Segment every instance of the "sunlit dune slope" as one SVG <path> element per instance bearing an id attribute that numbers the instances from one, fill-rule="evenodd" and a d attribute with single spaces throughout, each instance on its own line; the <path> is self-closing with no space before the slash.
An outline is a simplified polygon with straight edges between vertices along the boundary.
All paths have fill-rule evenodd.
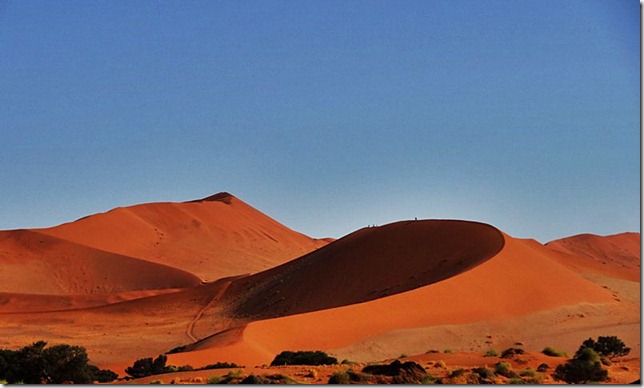
<path id="1" fill-rule="evenodd" d="M 294 268 L 286 266 L 255 275 L 260 285 L 253 289 L 248 278 L 240 280 L 231 286 L 240 299 L 238 312 L 257 318 L 280 315 L 284 317 L 249 322 L 236 342 L 226 341 L 222 344 L 215 336 L 205 341 L 194 352 L 172 355 L 174 363 L 193 361 L 193 366 L 203 360 L 223 358 L 253 366 L 270 362 L 270 356 L 289 349 L 339 349 L 361 343 L 359 352 L 353 354 L 357 359 L 368 360 L 380 353 L 383 344 L 370 343 L 368 339 L 388 334 L 389 341 L 413 343 L 418 333 L 412 334 L 407 329 L 459 324 L 505 321 L 536 312 L 583 303 L 607 303 L 612 301 L 611 292 L 583 278 L 551 257 L 551 251 L 535 241 L 515 239 L 506 235 L 503 247 L 501 234 L 493 228 L 466 222 L 437 221 L 415 224 L 427 229 L 415 239 L 405 240 L 404 223 L 393 224 L 390 242 L 396 247 L 389 250 L 380 242 L 391 231 L 388 227 L 359 231 L 346 241 L 340 240 L 310 255 Z M 328 308 L 369 297 L 369 292 L 388 288 L 392 294 L 405 288 L 409 291 L 369 301 L 336 308 Z M 352 241 L 366 238 L 379 229 L 384 235 L 377 233 L 372 240 L 363 240 L 352 249 Z M 433 237 L 423 235 L 435 226 L 437 235 Z M 428 285 L 412 290 L 420 278 Z M 530 325 L 521 328 L 530 336 Z M 489 331 L 494 333 L 494 323 L 489 323 Z M 388 256 L 394 252 L 403 252 L 398 256 Z M 429 267 L 431 275 L 423 273 Z M 286 316 L 291 313 L 312 312 Z M 349 261 L 357 263 L 353 269 Z M 437 264 L 446 259 L 442 267 Z M 488 260 L 497 250 L 503 249 Z"/>
<path id="2" fill-rule="evenodd" d="M 72 295 L 77 294 L 83 295 L 117 293 L 127 291 L 178 288 L 191 286 L 201 283 L 197 277 L 187 272 L 171 267 L 91 248 L 29 230 L 0 231 L 0 293 Z"/>
<path id="3" fill-rule="evenodd" d="M 199 276 L 202 280 L 211 281 L 224 277 L 257 272 L 288 261 L 327 244 L 327 240 L 315 240 L 288 228 L 227 193 L 220 193 L 202 200 L 183 203 L 152 203 L 114 209 L 108 212 L 89 216 L 76 221 L 40 231 L 47 234 L 88 246 L 179 268 Z"/>
<path id="4" fill-rule="evenodd" d="M 232 300 L 238 299 L 233 315 L 254 319 L 261 319 L 309 312 L 367 301 L 410 290 L 454 276 L 474 267 L 489 259 L 502 249 L 504 241 L 501 232 L 491 226 L 473 222 L 446 220 L 431 220 L 427 221 L 403 221 L 379 227 L 364 228 L 294 261 L 234 282 L 226 296 Z"/>
<path id="5" fill-rule="evenodd" d="M 552 241 L 545 245 L 549 248 L 567 255 L 560 255 L 561 262 L 583 272 L 596 274 L 633 281 L 640 281 L 640 233 L 623 233 L 608 236 L 601 236 L 590 234 L 582 234 Z"/>

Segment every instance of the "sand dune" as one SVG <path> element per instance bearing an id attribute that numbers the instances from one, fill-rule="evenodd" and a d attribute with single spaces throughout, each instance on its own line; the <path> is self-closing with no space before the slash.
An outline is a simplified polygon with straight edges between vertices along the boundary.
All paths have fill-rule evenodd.
<path id="1" fill-rule="evenodd" d="M 316 240 L 288 228 L 227 193 L 220 193 L 205 199 L 183 203 L 151 203 L 115 209 L 105 213 L 89 216 L 76 221 L 40 231 L 39 232 L 102 250 L 139 258 L 185 270 L 198 276 L 206 282 L 229 276 L 258 272 L 288 261 L 327 244 L 327 240 Z"/>
<path id="2" fill-rule="evenodd" d="M 435 220 L 431 221 L 403 221 L 379 227 L 364 228 L 294 261 L 234 282 L 226 297 L 235 301 L 234 315 L 254 320 L 309 312 L 362 302 L 407 291 L 463 273 L 489 259 L 502 249 L 504 241 L 501 232 L 488 225 L 464 221 Z"/>
<path id="3" fill-rule="evenodd" d="M 192 353 L 172 355 L 175 363 L 225 358 L 248 365 L 259 365 L 270 361 L 268 356 L 290 349 L 342 349 L 356 343 L 365 342 L 360 351 L 353 350 L 352 356 L 361 360 L 383 355 L 377 342 L 369 344 L 369 338 L 390 334 L 399 342 L 422 342 L 422 338 L 407 338 L 413 332 L 406 329 L 489 321 L 489 333 L 494 333 L 495 322 L 514 319 L 529 314 L 568 305 L 609 303 L 613 301 L 609 291 L 585 279 L 550 257 L 551 251 L 535 241 L 515 239 L 505 234 L 505 244 L 500 252 L 490 260 L 479 260 L 477 266 L 452 277 L 444 276 L 444 280 L 402 293 L 358 304 L 248 323 L 238 341 L 234 343 L 228 341 L 223 347 L 214 339 L 202 346 Z M 344 279 L 343 266 L 339 265 L 331 272 L 331 265 L 323 271 L 316 271 L 321 281 L 309 283 L 312 289 L 306 290 L 304 285 L 289 285 L 297 277 L 286 270 L 282 283 L 276 269 L 266 272 L 271 274 L 271 284 L 285 284 L 304 298 L 283 299 L 295 306 L 281 306 L 276 312 L 305 311 L 299 300 L 310 301 L 317 307 L 336 304 L 335 295 L 343 293 L 350 282 L 336 281 L 334 275 Z M 359 266 L 367 277 L 372 276 L 380 282 L 382 273 L 394 272 L 407 265 L 406 255 L 390 258 L 395 268 L 367 264 L 383 250 L 375 249 L 367 254 L 369 244 L 360 245 L 365 251 L 354 251 L 352 258 L 363 263 Z M 319 262 L 334 261 L 336 245 L 344 243 L 342 239 L 310 255 L 325 255 Z M 445 235 L 435 240 L 421 235 L 416 242 L 418 251 L 432 251 L 433 244 L 424 242 L 445 240 Z M 241 310 L 261 317 L 263 312 L 248 302 L 240 302 Z M 326 281 L 337 286 L 336 290 L 314 291 Z M 457 348 L 473 338 L 464 338 L 451 345 Z M 523 327 L 526 337 L 532 335 L 530 325 Z M 477 340 L 482 344 L 487 340 L 482 334 Z M 248 294 L 257 300 L 257 294 L 251 289 Z M 242 284 L 250 280 L 252 276 L 238 281 Z M 452 239 L 461 234 L 453 229 Z M 262 301 L 263 306 L 270 306 L 270 302 Z M 380 283 L 385 287 L 396 283 Z M 495 233 L 488 235 L 495 242 Z M 463 239 L 468 240 L 468 235 L 463 233 Z M 472 246 L 481 245 L 480 240 Z M 361 279 L 365 284 L 371 280 Z M 325 303 L 318 298 L 327 298 Z M 309 293 L 316 296 L 307 298 Z"/>
<path id="4" fill-rule="evenodd" d="M 126 291 L 153 290 L 186 287 L 199 284 L 200 280 L 194 275 L 178 269 L 125 256 L 90 248 L 54 237 L 28 230 L 0 231 L 0 275 L 2 279 L 0 286 L 1 293 L 31 294 L 76 295 L 86 295 L 118 293 Z"/>
<path id="5" fill-rule="evenodd" d="M 566 254 L 559 256 L 562 263 L 570 266 L 581 272 L 613 277 L 633 281 L 640 281 L 640 233 L 622 233 L 617 235 L 603 236 L 588 234 L 583 234 L 552 241 L 546 244 L 549 249 Z"/>

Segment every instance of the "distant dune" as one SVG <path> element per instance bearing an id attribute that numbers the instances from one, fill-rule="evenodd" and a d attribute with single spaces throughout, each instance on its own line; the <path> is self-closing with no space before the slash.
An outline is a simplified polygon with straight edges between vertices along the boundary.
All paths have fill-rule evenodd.
<path id="1" fill-rule="evenodd" d="M 0 293 L 52 294 L 57 295 L 88 295 L 118 293 L 126 291 L 182 288 L 196 285 L 201 282 L 197 277 L 183 270 L 138 259 L 95 249 L 29 230 L 0 231 L 0 273 L 2 277 L 0 284 Z"/>
<path id="2" fill-rule="evenodd" d="M 183 203 L 152 203 L 114 209 L 108 212 L 89 216 L 76 221 L 51 228 L 39 230 L 39 232 L 95 248 L 178 268 L 196 275 L 205 281 L 212 281 L 224 277 L 258 272 L 288 261 L 327 244 L 327 240 L 316 240 L 288 228 L 227 193 L 220 193 L 204 199 Z"/>
<path id="3" fill-rule="evenodd" d="M 615 277 L 638 282 L 640 278 L 640 234 L 631 232 L 605 236 L 601 236 L 590 234 L 582 234 L 552 241 L 546 244 L 548 248 L 569 255 L 562 258 L 562 262 L 579 270 L 596 274 L 610 274 Z"/>

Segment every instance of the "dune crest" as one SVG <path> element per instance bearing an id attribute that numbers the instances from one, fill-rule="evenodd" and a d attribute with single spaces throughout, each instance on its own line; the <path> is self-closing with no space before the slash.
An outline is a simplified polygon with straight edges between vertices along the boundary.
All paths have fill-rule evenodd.
<path id="1" fill-rule="evenodd" d="M 288 228 L 228 193 L 223 192 L 200 200 L 180 203 L 151 203 L 119 208 L 55 227 L 41 230 L 39 232 L 91 247 L 174 267 L 194 274 L 204 281 L 213 281 L 224 277 L 261 271 L 286 262 L 327 244 L 326 240 L 316 240 Z"/>

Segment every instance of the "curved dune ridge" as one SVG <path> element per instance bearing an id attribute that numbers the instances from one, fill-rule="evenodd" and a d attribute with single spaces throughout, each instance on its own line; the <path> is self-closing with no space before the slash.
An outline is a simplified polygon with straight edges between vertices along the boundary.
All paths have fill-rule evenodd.
<path id="1" fill-rule="evenodd" d="M 213 281 L 224 277 L 261 271 L 286 262 L 327 244 L 328 241 L 314 239 L 290 229 L 233 196 L 224 192 L 200 200 L 181 203 L 151 203 L 119 208 L 107 212 L 86 217 L 76 221 L 51 228 L 39 230 L 39 232 L 91 247 L 174 267 L 193 273 L 205 281 Z"/>
<path id="2" fill-rule="evenodd" d="M 438 234 L 432 239 L 441 244 L 446 240 L 445 251 L 433 260 L 418 260 L 426 265 L 442 261 L 442 257 L 448 257 L 449 266 L 435 268 L 442 280 L 400 293 L 379 297 L 367 302 L 344 305 L 334 299 L 353 293 L 359 285 L 344 277 L 347 265 L 335 257 L 350 251 L 354 239 L 365 245 L 360 231 L 347 241 L 340 240 L 310 255 L 320 255 L 319 267 L 301 278 L 290 275 L 281 283 L 273 270 L 238 280 L 239 285 L 247 287 L 247 300 L 241 302 L 238 309 L 256 319 L 267 318 L 260 308 L 265 308 L 273 314 L 282 313 L 281 317 L 248 322 L 235 343 L 226 332 L 221 339 L 214 335 L 197 345 L 192 352 L 169 356 L 175 364 L 190 362 L 194 365 L 223 357 L 238 363 L 256 365 L 269 362 L 272 356 L 286 349 L 336 349 L 346 356 L 365 361 L 398 355 L 385 351 L 406 345 L 408 351 L 425 352 L 428 345 L 423 335 L 437 337 L 431 330 L 447 325 L 487 323 L 489 333 L 494 333 L 495 322 L 509 322 L 532 313 L 585 303 L 607 303 L 613 300 L 609 291 L 577 274 L 558 262 L 552 251 L 535 241 L 516 239 L 474 223 L 437 221 L 418 221 L 411 224 L 435 227 Z M 387 252 L 379 245 L 374 245 L 367 255 L 351 256 L 364 263 L 358 267 L 370 278 L 359 281 L 386 288 L 408 278 L 409 274 L 420 271 L 418 267 L 392 282 L 386 279 L 396 279 L 396 271 L 406 271 L 402 257 L 389 257 L 394 265 L 369 264 L 369 258 Z M 247 280 L 268 276 L 273 287 L 286 297 L 282 303 L 293 303 L 299 312 L 311 312 L 287 316 L 288 311 L 277 309 L 262 295 L 273 295 L 266 285 L 254 291 Z M 486 338 L 484 334 L 479 333 L 471 338 L 451 339 L 452 343 L 442 346 L 457 347 L 474 340 L 482 345 Z M 469 252 L 479 254 L 468 262 L 474 266 L 470 270 L 454 265 Z M 535 330 L 529 325 L 518 326 L 526 338 L 534 334 L 543 327 L 535 324 Z M 424 254 L 433 246 L 424 239 L 413 248 Z M 475 252 L 480 245 L 489 246 L 487 251 Z M 377 233 L 371 241 L 377 243 L 383 236 Z M 465 242 L 474 239 L 470 248 Z M 398 229 L 404 223 L 392 224 Z M 381 230 L 385 233 L 389 228 L 385 226 Z M 257 306 L 251 302 L 259 299 Z M 401 236 L 392 233 L 392 238 Z M 332 304 L 341 307 L 329 308 Z M 455 270 L 458 274 L 450 277 Z"/>
<path id="3" fill-rule="evenodd" d="M 91 248 L 29 230 L 0 231 L 0 275 L 3 279 L 0 283 L 0 293 L 71 295 L 85 295 L 118 293 L 126 291 L 151 290 L 188 287 L 200 284 L 199 278 L 187 272 L 171 267 Z"/>
<path id="4" fill-rule="evenodd" d="M 462 273 L 489 259 L 501 250 L 505 241 L 500 231 L 489 225 L 472 222 L 448 220 L 427 220 L 398 222 L 378 227 L 364 228 L 298 259 L 274 268 L 233 282 L 225 298 L 234 302 L 233 315 L 250 319 L 263 319 L 315 311 L 363 302 L 415 289 Z"/>

